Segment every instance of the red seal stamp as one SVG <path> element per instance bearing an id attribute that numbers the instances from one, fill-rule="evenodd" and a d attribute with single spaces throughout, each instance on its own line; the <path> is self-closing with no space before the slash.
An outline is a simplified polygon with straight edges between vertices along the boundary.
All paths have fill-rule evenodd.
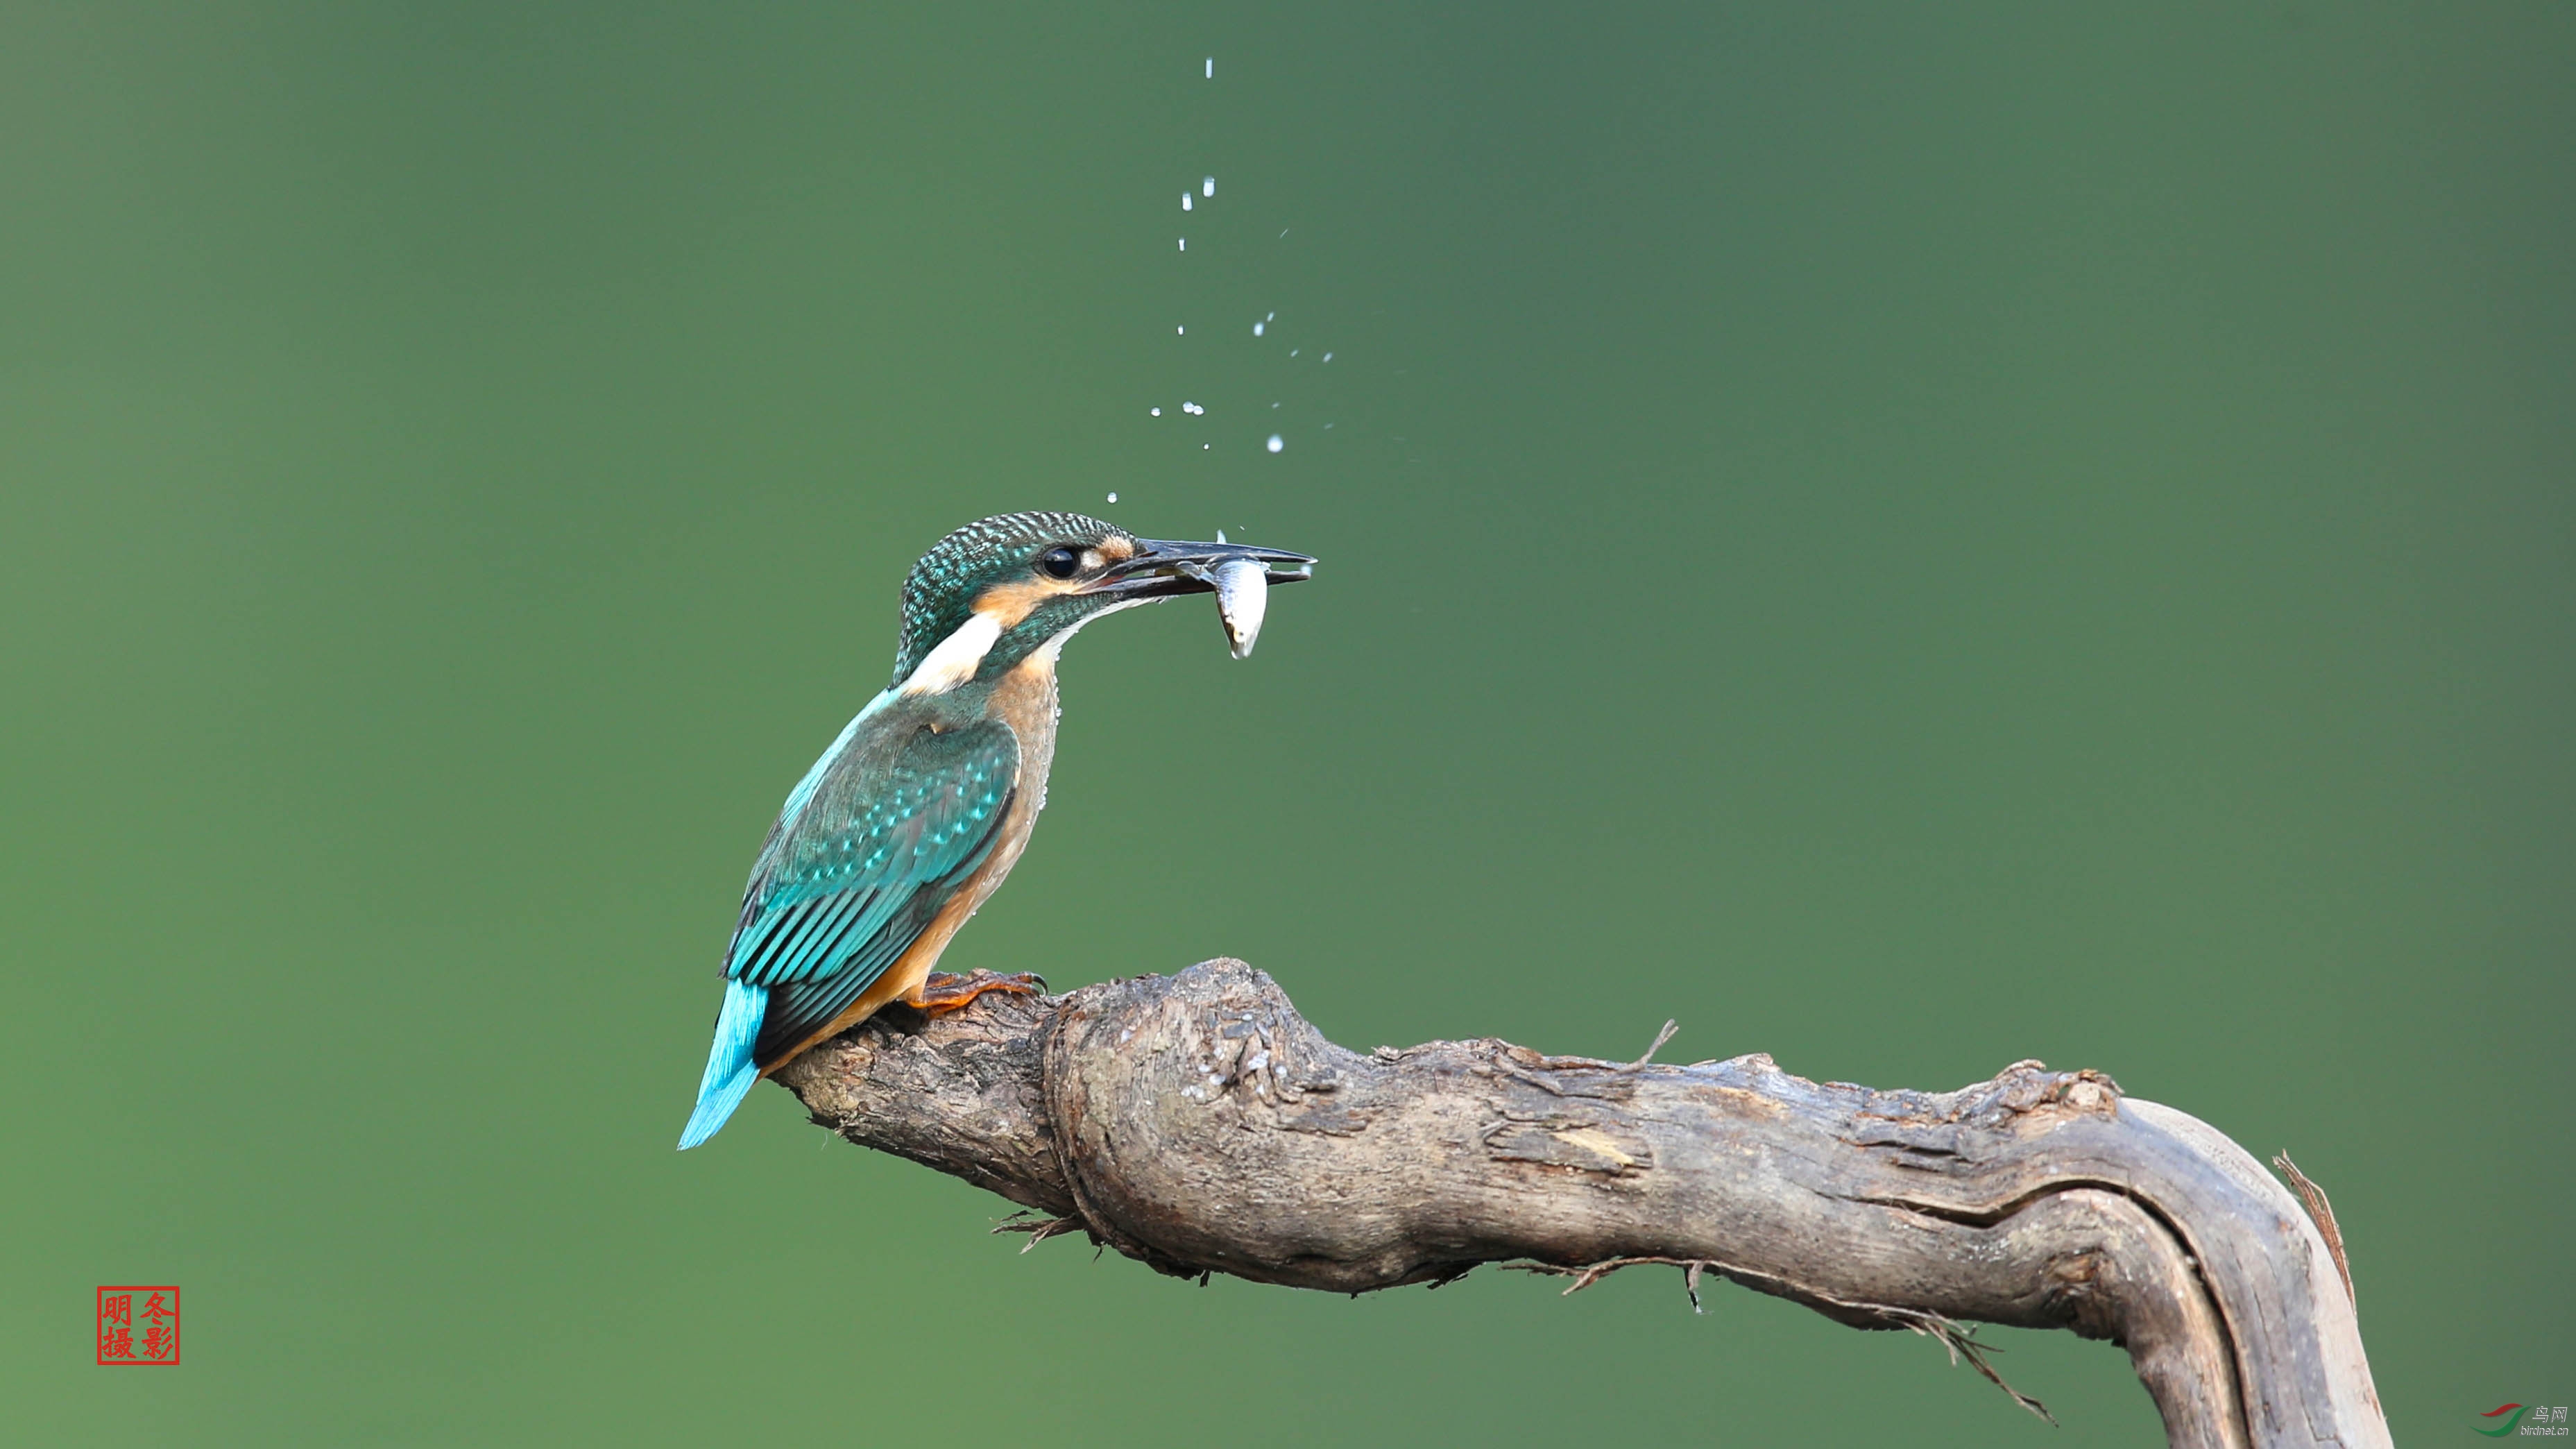
<path id="1" fill-rule="evenodd" d="M 97 1289 L 97 1363 L 102 1366 L 177 1365 L 180 1360 L 180 1288 L 173 1286 L 102 1286 Z"/>

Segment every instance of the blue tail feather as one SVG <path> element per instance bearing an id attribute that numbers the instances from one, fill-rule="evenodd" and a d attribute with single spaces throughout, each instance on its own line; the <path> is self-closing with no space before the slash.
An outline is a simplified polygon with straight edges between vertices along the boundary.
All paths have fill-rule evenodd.
<path id="1" fill-rule="evenodd" d="M 697 1102 L 678 1144 L 683 1151 L 710 1138 L 722 1127 L 759 1078 L 753 1052 L 767 1003 L 768 988 L 736 980 L 729 980 Z"/>

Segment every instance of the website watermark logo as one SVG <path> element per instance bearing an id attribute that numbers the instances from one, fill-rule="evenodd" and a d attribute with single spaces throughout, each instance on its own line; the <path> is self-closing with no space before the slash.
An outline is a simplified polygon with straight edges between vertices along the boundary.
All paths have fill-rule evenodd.
<path id="1" fill-rule="evenodd" d="M 174 1285 L 155 1286 L 101 1286 L 97 1288 L 97 1364 L 101 1366 L 176 1366 L 180 1360 L 180 1289 Z"/>
<path id="2" fill-rule="evenodd" d="M 2474 1432 L 2487 1437 L 2501 1438 L 2510 1435 L 2545 1437 L 2565 1437 L 2569 1435 L 2567 1406 L 2542 1406 L 2507 1403 L 2478 1415 L 2482 1419 L 2496 1421 L 2492 1427 L 2475 1427 Z"/>

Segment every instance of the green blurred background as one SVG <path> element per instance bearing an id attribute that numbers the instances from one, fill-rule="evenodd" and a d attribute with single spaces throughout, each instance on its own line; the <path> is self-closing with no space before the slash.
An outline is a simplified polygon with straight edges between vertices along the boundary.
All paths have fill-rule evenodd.
<path id="1" fill-rule="evenodd" d="M 2052 1432 L 1915 1337 L 1857 1333 L 1735 1288 L 1692 1317 L 1671 1274 L 1629 1273 L 1573 1300 L 1512 1274 L 1355 1301 L 1221 1281 L 1202 1291 L 1062 1240 L 1023 1257 L 985 1232 L 1001 1201 L 825 1136 L 768 1087 L 709 1149 L 677 1155 L 745 867 L 785 789 L 887 673 L 901 573 L 947 527 L 1009 507 L 1089 508 L 1147 534 L 1252 538 L 1323 556 L 1239 666 L 1198 604 L 1119 619 L 1073 647 L 1052 808 L 1025 863 L 947 959 L 1078 983 L 1240 954 L 1349 1046 L 1493 1033 L 1554 1051 L 1631 1056 L 1674 1015 L 1673 1061 L 1766 1050 L 1803 1075 L 1947 1089 L 2024 1057 L 2097 1068 L 2323 1180 L 2352 1240 L 2364 1334 L 2400 1441 L 2448 1441 L 2498 1401 L 2576 1401 L 2569 1116 L 2576 893 L 2576 10 L 2538 3 L 2397 7 L 2300 3 L 2185 7 L 1063 8 L 591 5 L 13 5 L 0 14 L 0 892 L 6 908 L 0 1395 L 13 1443 L 886 1443 L 2161 1443 L 2121 1353 L 2060 1334 L 1997 1332 L 2007 1373 L 2065 1420 Z M 148 1375 L 92 1367 L 92 1287 L 168 1281 L 184 1287 L 185 1365 Z"/>

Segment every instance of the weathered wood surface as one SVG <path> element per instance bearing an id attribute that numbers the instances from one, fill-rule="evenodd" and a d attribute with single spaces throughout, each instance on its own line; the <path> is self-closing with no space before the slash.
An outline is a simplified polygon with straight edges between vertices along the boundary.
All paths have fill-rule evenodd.
<path id="1" fill-rule="evenodd" d="M 849 1139 L 951 1173 L 1047 1216 L 1037 1231 L 1080 1231 L 1170 1275 L 1230 1274 L 1260 1282 L 1352 1292 L 1447 1279 L 1489 1262 L 1591 1278 L 1634 1262 L 1668 1263 L 1797 1301 L 1850 1326 L 1931 1332 L 1984 1367 L 1966 1322 L 2064 1328 L 2125 1345 L 2176 1446 L 2388 1445 L 2346 1285 L 2317 1230 L 2292 1196 L 2231 1140 L 2179 1111 L 2124 1096 L 2106 1076 L 2016 1063 L 1990 1081 L 1943 1094 L 1814 1083 L 1780 1071 L 1766 1055 L 1672 1067 L 1553 1057 L 1491 1039 L 1353 1053 L 1322 1038 L 1267 976 L 1232 960 L 1040 998 L 992 997 L 937 1021 L 879 1019 L 809 1052 L 780 1075 L 820 1122 Z"/>

